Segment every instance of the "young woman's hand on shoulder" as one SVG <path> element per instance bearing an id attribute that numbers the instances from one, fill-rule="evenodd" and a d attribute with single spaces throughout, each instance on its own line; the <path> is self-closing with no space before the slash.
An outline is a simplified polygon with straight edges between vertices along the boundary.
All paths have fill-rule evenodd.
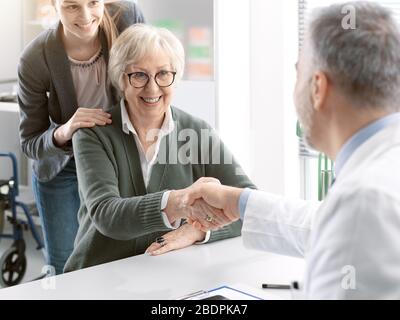
<path id="1" fill-rule="evenodd" d="M 66 144 L 70 140 L 71 140 L 73 135 L 78 129 L 83 128 L 88 128 L 93 127 L 97 125 L 104 126 L 112 123 L 111 116 L 109 113 L 105 112 L 100 108 L 78 108 L 75 113 L 68 122 L 58 128 L 54 133 L 54 138 L 56 145 L 60 147 Z"/>

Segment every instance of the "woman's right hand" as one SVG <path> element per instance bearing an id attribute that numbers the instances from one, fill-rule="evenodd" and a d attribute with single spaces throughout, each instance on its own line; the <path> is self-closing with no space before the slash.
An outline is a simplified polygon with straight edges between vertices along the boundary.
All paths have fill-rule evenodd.
<path id="1" fill-rule="evenodd" d="M 93 127 L 97 125 L 104 126 L 112 123 L 111 116 L 110 114 L 105 112 L 100 108 L 78 108 L 75 113 L 68 122 L 61 126 L 56 129 L 54 133 L 54 138 L 56 145 L 60 147 L 66 144 L 70 140 L 71 140 L 73 135 L 78 129 L 83 128 L 89 128 Z"/>
<path id="2" fill-rule="evenodd" d="M 189 194 L 193 188 L 201 185 L 210 183 L 213 184 L 220 185 L 220 181 L 218 179 L 211 177 L 202 177 L 190 186 L 184 189 L 176 190 L 171 191 L 167 205 L 164 211 L 171 223 L 181 218 L 186 218 L 189 222 L 193 223 L 196 221 L 202 221 L 202 227 L 206 230 L 214 230 L 231 222 L 224 214 L 222 210 L 213 207 L 200 198 L 192 200 L 189 206 L 186 205 L 184 200 L 189 199 Z M 206 217 L 213 217 L 211 221 L 206 221 Z"/>

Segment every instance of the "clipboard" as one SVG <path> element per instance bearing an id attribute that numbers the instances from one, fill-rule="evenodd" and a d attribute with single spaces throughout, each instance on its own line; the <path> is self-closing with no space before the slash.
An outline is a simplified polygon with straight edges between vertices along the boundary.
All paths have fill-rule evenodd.
<path id="1" fill-rule="evenodd" d="M 178 298 L 178 300 L 265 300 L 259 296 L 241 288 L 236 288 L 232 286 L 223 285 L 223 286 L 208 290 L 203 290 L 189 294 L 185 296 Z"/>

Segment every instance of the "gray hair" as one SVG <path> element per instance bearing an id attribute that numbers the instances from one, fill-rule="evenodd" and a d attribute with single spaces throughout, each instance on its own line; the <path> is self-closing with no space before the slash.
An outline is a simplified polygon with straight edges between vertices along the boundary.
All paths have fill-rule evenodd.
<path id="1" fill-rule="evenodd" d="M 384 108 L 390 110 L 397 110 L 400 100 L 400 34 L 398 26 L 393 16 L 392 12 L 375 3 L 369 2 L 348 2 L 314 10 L 309 26 L 309 39 L 312 51 L 314 68 L 318 68 L 327 74 L 328 78 L 339 87 L 355 106 Z M 356 16 L 356 29 L 344 28 L 342 24 L 345 14 L 341 12 L 343 7 L 351 5 L 355 10 Z"/>
<path id="2" fill-rule="evenodd" d="M 184 67 L 185 56 L 183 46 L 176 36 L 166 29 L 143 24 L 136 24 L 126 29 L 116 40 L 110 52 L 109 66 L 108 69 L 109 78 L 112 84 L 117 90 L 120 96 L 123 97 L 123 75 L 127 66 L 131 64 L 139 61 L 148 54 L 156 50 L 160 49 L 170 57 L 171 66 L 176 73 L 176 80 L 178 81 L 182 78 Z"/>

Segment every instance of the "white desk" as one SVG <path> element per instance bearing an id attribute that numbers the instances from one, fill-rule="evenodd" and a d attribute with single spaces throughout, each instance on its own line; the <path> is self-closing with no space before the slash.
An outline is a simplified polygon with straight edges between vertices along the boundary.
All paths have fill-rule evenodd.
<path id="1" fill-rule="evenodd" d="M 11 299 L 141 299 L 145 300 L 160 299 L 175 299 L 186 294 L 203 289 L 210 289 L 224 285 L 230 285 L 238 283 L 253 287 L 263 295 L 268 291 L 259 288 L 262 283 L 289 283 L 290 281 L 302 279 L 305 260 L 245 249 L 240 238 L 235 238 L 204 245 L 199 245 L 172 252 L 156 257 L 144 255 L 137 256 L 65 274 L 54 277 L 56 289 L 44 289 L 41 280 L 16 286 L 11 288 L 0 289 L 0 300 Z M 268 290 L 274 294 L 287 299 L 291 297 L 289 290 Z"/>

